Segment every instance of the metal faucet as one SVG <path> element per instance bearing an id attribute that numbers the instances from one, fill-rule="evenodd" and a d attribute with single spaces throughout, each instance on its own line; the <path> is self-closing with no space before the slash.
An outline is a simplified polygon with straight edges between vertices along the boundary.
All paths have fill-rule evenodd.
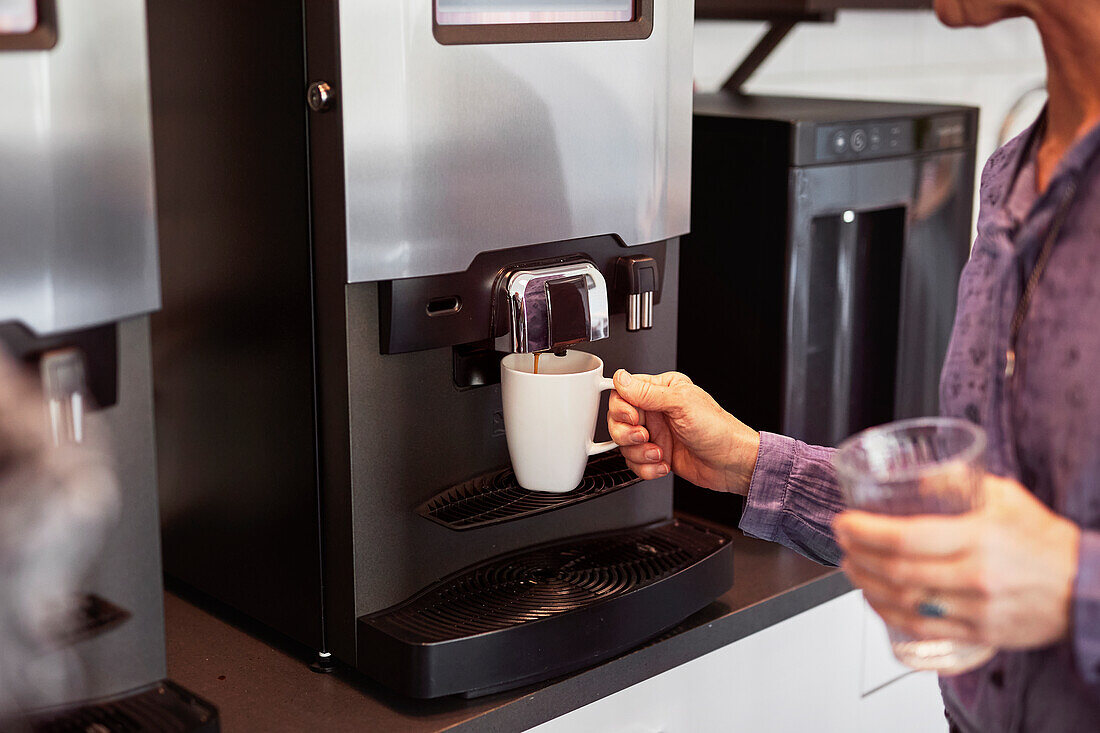
<path id="1" fill-rule="evenodd" d="M 625 294 L 627 299 L 627 331 L 632 332 L 651 329 L 653 325 L 653 313 L 654 297 L 659 287 L 659 269 L 656 260 L 646 255 L 618 257 L 615 268 L 615 283 L 617 291 Z"/>
<path id="2" fill-rule="evenodd" d="M 519 268 L 505 272 L 500 282 L 509 304 L 512 351 L 519 353 L 550 351 L 561 353 L 571 345 L 608 338 L 609 332 L 608 290 L 604 276 L 594 264 L 588 261 L 575 262 L 542 267 Z"/>
<path id="3" fill-rule="evenodd" d="M 46 399 L 52 437 L 55 446 L 84 443 L 85 438 L 85 413 L 91 406 L 87 404 L 87 391 L 84 359 L 82 353 L 73 347 L 50 352 L 42 356 L 40 366 L 44 395 Z"/>

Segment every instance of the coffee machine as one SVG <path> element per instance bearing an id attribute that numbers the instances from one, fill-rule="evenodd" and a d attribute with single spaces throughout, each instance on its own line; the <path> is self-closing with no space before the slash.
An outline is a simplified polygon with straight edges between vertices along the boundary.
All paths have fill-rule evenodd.
<path id="1" fill-rule="evenodd" d="M 53 730 L 136 729 L 217 730 L 216 710 L 164 679 L 166 668 L 154 447 L 148 315 L 160 305 L 156 243 L 144 3 L 139 0 L 6 0 L 0 4 L 0 292 L 0 348 L 25 363 L 29 374 L 40 374 L 55 444 L 84 443 L 91 434 L 110 436 L 119 495 L 110 494 L 117 516 L 106 527 L 102 550 L 81 582 L 71 615 L 56 632 L 58 648 L 29 661 L 23 677 L 33 689 L 18 703 L 33 727 Z M 36 551 L 62 558 L 74 550 L 50 545 Z M 73 548 L 89 538 L 71 537 Z"/>
<path id="2" fill-rule="evenodd" d="M 641 486 L 617 453 L 594 458 L 577 490 L 556 496 L 522 490 L 508 467 L 499 383 L 501 354 L 581 348 L 601 356 L 608 368 L 660 373 L 675 366 L 680 239 L 689 227 L 693 4 L 629 0 L 475 3 L 468 0 L 294 1 L 247 3 L 151 0 L 149 8 L 164 308 L 152 321 L 166 570 L 181 584 L 233 607 L 329 659 L 335 658 L 410 696 L 477 695 L 546 679 L 605 659 L 668 629 L 724 592 L 733 582 L 729 536 L 672 516 L 670 478 Z"/>
<path id="3" fill-rule="evenodd" d="M 834 445 L 856 431 L 891 420 L 937 414 L 939 377 L 953 322 L 959 277 L 970 248 L 978 113 L 974 108 L 928 104 L 758 96 L 722 92 L 696 95 L 692 217 L 693 231 L 685 241 L 681 278 L 699 285 L 682 295 L 679 366 L 729 410 L 756 429 L 782 433 L 814 444 Z M 716 327 L 735 336 L 722 344 L 704 344 L 702 337 Z"/>

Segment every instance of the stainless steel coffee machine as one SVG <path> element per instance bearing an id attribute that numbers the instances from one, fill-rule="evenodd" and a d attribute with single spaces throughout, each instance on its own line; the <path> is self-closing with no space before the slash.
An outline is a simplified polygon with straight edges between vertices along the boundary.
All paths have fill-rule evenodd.
<path id="1" fill-rule="evenodd" d="M 609 367 L 659 373 L 675 366 L 679 237 L 689 229 L 692 3 L 614 0 L 562 3 L 395 0 L 391 2 L 267 2 L 262 11 L 237 2 L 152 0 L 150 7 L 154 118 L 165 308 L 153 321 L 166 570 L 178 580 L 411 696 L 476 695 L 552 677 L 616 654 L 674 625 L 727 589 L 733 579 L 728 536 L 671 516 L 671 480 L 640 486 L 617 453 L 593 461 L 576 491 L 554 496 L 521 490 L 508 468 L 498 382 L 501 353 L 586 349 L 601 356 Z"/>
<path id="2" fill-rule="evenodd" d="M 55 443 L 82 443 L 92 434 L 108 435 L 117 463 L 117 517 L 106 525 L 106 538 L 100 558 L 72 557 L 72 564 L 90 563 L 91 575 L 79 579 L 71 614 L 53 636 L 57 648 L 30 661 L 20 677 L 34 689 L 16 702 L 37 726 L 50 730 L 137 729 L 217 730 L 215 711 L 167 681 L 155 469 L 148 314 L 159 307 L 159 298 L 144 3 L 139 0 L 3 0 L 0 11 L 0 347 L 26 363 L 29 374 L 41 373 Z M 59 577 L 81 572 L 64 560 L 90 538 L 79 535 L 35 550 L 53 556 Z M 90 492 L 84 492 L 85 512 L 94 513 Z M 31 485 L 23 488 L 49 495 L 50 488 Z M 10 496 L 0 512 L 12 510 Z"/>

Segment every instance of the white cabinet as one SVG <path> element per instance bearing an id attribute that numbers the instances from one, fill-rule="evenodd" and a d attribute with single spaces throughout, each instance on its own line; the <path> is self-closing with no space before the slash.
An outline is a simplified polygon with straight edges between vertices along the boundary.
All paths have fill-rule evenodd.
<path id="1" fill-rule="evenodd" d="M 692 733 L 699 731 L 853 732 L 940 733 L 947 730 L 935 675 L 909 672 L 892 664 L 884 629 L 857 592 L 852 592 L 573 712 L 531 729 L 531 733 L 582 733 L 601 731 Z"/>
<path id="2" fill-rule="evenodd" d="M 862 605 L 862 618 L 863 630 L 862 647 L 863 651 L 860 693 L 866 696 L 912 673 L 910 669 L 897 660 L 892 651 L 885 624 L 865 601 Z"/>

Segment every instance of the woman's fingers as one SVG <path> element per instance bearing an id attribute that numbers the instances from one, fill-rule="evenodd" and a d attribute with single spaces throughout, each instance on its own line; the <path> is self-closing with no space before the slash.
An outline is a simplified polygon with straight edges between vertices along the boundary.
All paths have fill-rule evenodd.
<path id="1" fill-rule="evenodd" d="M 859 570 L 864 576 L 871 576 L 898 586 L 914 588 L 933 588 L 952 591 L 978 593 L 981 589 L 981 583 L 973 563 L 968 558 L 948 559 L 923 558 L 861 551 L 849 550 L 846 562 L 849 567 Z"/>
<path id="2" fill-rule="evenodd" d="M 867 598 L 868 602 L 888 626 L 903 632 L 917 639 L 931 640 L 944 639 L 975 643 L 980 642 L 975 627 L 952 616 L 934 618 L 920 615 L 911 609 L 903 609 L 882 603 L 873 598 Z"/>
<path id="3" fill-rule="evenodd" d="M 618 445 L 623 447 L 636 446 L 643 444 L 649 441 L 650 437 L 648 430 L 645 428 L 616 420 L 613 415 L 609 414 L 608 419 L 608 428 L 611 439 Z"/>
<path id="4" fill-rule="evenodd" d="M 636 407 L 640 411 L 653 411 L 680 414 L 684 411 L 685 407 L 682 401 L 683 388 L 690 385 L 690 381 L 676 373 L 668 373 L 654 377 L 649 375 L 632 375 L 621 369 L 614 374 L 614 382 L 618 396 Z"/>
<path id="5" fill-rule="evenodd" d="M 625 447 L 621 449 L 622 454 L 628 463 L 632 463 L 640 465 L 662 463 L 664 458 L 663 452 L 660 447 L 652 443 L 647 443 L 641 445 Z"/>
<path id="6" fill-rule="evenodd" d="M 609 401 L 609 408 L 608 413 L 609 417 L 621 422 L 631 425 L 644 425 L 644 415 L 615 392 L 612 392 Z"/>
<path id="7" fill-rule="evenodd" d="M 934 557 L 945 558 L 963 554 L 971 550 L 979 534 L 976 525 L 979 519 L 976 513 L 946 516 L 889 516 L 856 511 L 845 511 L 833 522 L 838 543 L 848 552 L 857 547 L 865 551 L 919 557 Z"/>
<path id="8" fill-rule="evenodd" d="M 628 467 L 644 480 L 652 480 L 664 477 L 669 474 L 669 468 L 667 464 L 663 462 L 651 463 L 641 463 L 633 462 L 627 459 Z"/>
<path id="9" fill-rule="evenodd" d="M 610 395 L 607 421 L 609 432 L 613 441 L 621 447 L 621 452 L 630 468 L 642 479 L 649 480 L 657 479 L 668 475 L 671 469 L 663 449 L 651 441 L 653 436 L 645 426 L 646 420 L 645 412 L 638 409 L 626 401 L 617 392 Z"/>
<path id="10" fill-rule="evenodd" d="M 914 588 L 895 584 L 864 572 L 846 561 L 841 565 L 852 583 L 862 590 L 866 600 L 888 624 L 919 638 L 948 638 L 964 640 L 976 640 L 982 606 L 979 600 L 971 596 L 925 588 Z M 934 602 L 945 610 L 944 618 L 933 618 L 919 614 L 921 604 Z"/>

